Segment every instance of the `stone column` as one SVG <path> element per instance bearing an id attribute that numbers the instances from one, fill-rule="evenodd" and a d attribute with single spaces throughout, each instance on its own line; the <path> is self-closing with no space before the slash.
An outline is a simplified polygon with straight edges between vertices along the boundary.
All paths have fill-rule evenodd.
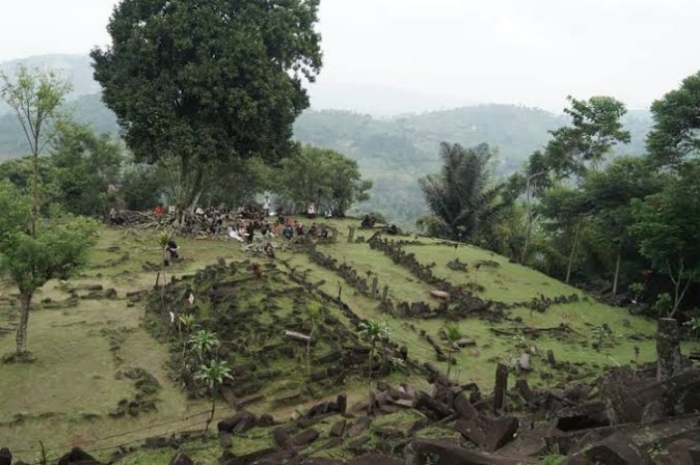
<path id="1" fill-rule="evenodd" d="M 494 414 L 501 410 L 503 406 L 507 388 L 508 369 L 506 365 L 499 363 L 496 370 L 495 388 L 494 395 Z"/>
<path id="2" fill-rule="evenodd" d="M 681 372 L 681 359 L 679 331 L 677 320 L 670 318 L 662 318 L 658 320 L 657 341 L 657 381 L 663 381 Z"/>

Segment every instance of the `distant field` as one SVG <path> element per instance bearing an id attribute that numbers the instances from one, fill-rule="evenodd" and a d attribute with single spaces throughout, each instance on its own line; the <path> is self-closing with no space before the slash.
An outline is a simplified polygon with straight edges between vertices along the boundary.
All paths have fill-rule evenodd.
<path id="1" fill-rule="evenodd" d="M 32 365 L 0 365 L 0 446 L 9 446 L 19 460 L 36 461 L 41 439 L 51 456 L 67 451 L 71 445 L 81 445 L 105 458 L 114 446 L 173 431 L 204 426 L 202 414 L 208 403 L 188 400 L 178 386 L 171 381 L 165 366 L 169 349 L 155 340 L 143 327 L 144 307 L 140 304 L 129 308 L 125 293 L 153 287 L 156 273 L 141 268 L 147 262 L 158 263 L 159 253 L 153 232 L 104 229 L 91 256 L 91 265 L 82 276 L 67 283 L 51 282 L 37 295 L 29 326 L 29 348 L 38 359 Z M 635 361 L 635 347 L 639 348 L 638 362 L 655 360 L 654 321 L 630 316 L 626 311 L 583 299 L 577 303 L 552 306 L 542 314 L 525 308 L 511 309 L 509 319 L 495 324 L 474 318 L 458 322 L 463 332 L 478 343 L 457 353 L 452 373 L 462 382 L 476 381 L 485 392 L 491 390 L 496 364 L 520 355 L 518 344 L 536 348 L 528 380 L 531 386 L 559 384 L 567 377 L 594 377 L 603 367 Z M 466 245 L 456 248 L 421 238 L 422 245 L 406 247 L 424 264 L 435 262 L 434 273 L 456 285 L 474 282 L 484 287 L 480 297 L 508 303 L 528 301 L 542 294 L 549 297 L 583 293 L 536 272 L 510 263 L 504 258 Z M 385 320 L 390 327 L 390 340 L 408 346 L 409 357 L 421 362 L 430 361 L 446 370 L 446 363 L 436 361 L 435 351 L 420 334 L 422 330 L 439 341 L 438 331 L 447 323 L 442 319 L 402 319 L 380 313 L 379 302 L 356 292 L 336 274 L 311 262 L 304 252 L 281 249 L 277 255 L 277 267 L 286 269 L 281 260 L 306 273 L 308 282 L 326 281 L 320 288 L 334 297 L 342 285 L 342 298 L 360 318 Z M 380 287 L 388 283 L 392 300 L 427 301 L 436 309 L 439 303 L 430 297 L 431 287 L 364 243 L 347 244 L 347 227 L 357 221 L 332 221 L 340 234 L 340 242 L 318 249 L 363 273 L 370 271 L 379 278 Z M 178 276 L 195 272 L 222 257 L 230 261 L 251 258 L 235 243 L 217 239 L 179 240 L 185 262 L 169 270 Z M 109 416 L 121 399 L 128 399 L 136 393 L 132 381 L 119 374 L 133 367 L 143 368 L 157 378 L 162 387 L 158 396 L 158 412 L 116 419 Z M 552 327 L 565 323 L 574 331 L 565 335 L 543 333 L 539 338 L 498 336 L 491 330 L 507 328 Z M 76 306 L 55 305 L 67 298 L 72 287 L 83 297 L 89 293 L 85 286 L 98 284 L 117 290 L 117 300 L 80 300 Z M 6 283 L 0 287 L 0 328 L 11 328 L 17 317 L 14 290 Z M 234 453 L 258 449 L 269 442 L 269 434 L 254 430 L 234 442 Z M 171 451 L 141 452 L 124 459 L 125 464 L 160 464 L 171 457 Z M 594 328 L 607 322 L 615 336 L 610 345 L 596 351 L 592 346 Z M 550 348 L 558 360 L 578 364 L 579 375 L 554 370 L 545 363 L 543 355 Z M 194 458 L 210 463 L 219 453 L 217 446 L 191 446 Z M 354 401 L 365 396 L 365 381 L 360 378 L 343 387 Z M 0 332 L 0 354 L 14 350 L 14 332 Z M 455 258 L 468 265 L 468 272 L 456 272 L 445 265 Z M 250 408 L 259 413 L 271 411 L 266 399 Z M 499 265 L 476 269 L 476 263 L 487 259 Z M 291 407 L 274 412 L 280 418 L 288 417 Z M 232 413 L 221 401 L 220 417 Z M 698 349 L 700 344 L 686 344 L 683 350 Z M 355 235 L 370 238 L 371 232 L 357 231 Z M 409 382 L 420 384 L 424 381 L 412 376 Z M 48 297 L 53 303 L 41 304 Z"/>

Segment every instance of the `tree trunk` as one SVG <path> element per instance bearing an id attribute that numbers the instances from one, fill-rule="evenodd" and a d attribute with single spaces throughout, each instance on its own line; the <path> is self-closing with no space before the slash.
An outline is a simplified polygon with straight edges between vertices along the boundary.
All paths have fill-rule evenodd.
<path id="1" fill-rule="evenodd" d="M 216 394 L 216 386 L 215 384 L 212 388 L 212 403 L 211 410 L 209 418 L 208 418 L 205 426 L 204 435 L 206 436 L 209 427 L 213 420 L 215 414 Z"/>
<path id="2" fill-rule="evenodd" d="M 23 293 L 20 297 L 21 304 L 20 315 L 20 323 L 17 330 L 16 343 L 17 343 L 16 352 L 19 356 L 27 352 L 27 333 L 29 314 L 31 304 L 32 296 L 31 294 L 28 295 Z"/>
<path id="3" fill-rule="evenodd" d="M 520 264 L 524 264 L 527 256 L 532 228 L 532 223 L 533 219 L 532 217 L 531 202 L 530 181 L 529 177 L 528 180 L 526 190 L 526 198 L 527 220 L 527 224 L 526 231 L 525 240 L 521 254 L 520 260 Z"/>
<path id="4" fill-rule="evenodd" d="M 372 415 L 371 414 L 373 409 L 373 404 L 372 381 L 372 369 L 373 357 L 375 349 L 375 344 L 373 341 L 372 344 L 369 356 L 369 383 L 368 381 L 369 389 L 369 399 L 368 414 Z"/>
<path id="5" fill-rule="evenodd" d="M 580 215 L 576 229 L 573 246 L 572 247 L 568 263 L 566 277 L 565 282 L 568 284 L 570 280 L 574 260 L 577 250 L 580 233 L 582 227 L 584 216 Z"/>
<path id="6" fill-rule="evenodd" d="M 616 263 L 614 276 L 613 291 L 613 295 L 617 295 L 618 284 L 619 280 L 619 276 L 621 261 L 622 249 L 622 245 L 621 243 L 618 249 Z"/>

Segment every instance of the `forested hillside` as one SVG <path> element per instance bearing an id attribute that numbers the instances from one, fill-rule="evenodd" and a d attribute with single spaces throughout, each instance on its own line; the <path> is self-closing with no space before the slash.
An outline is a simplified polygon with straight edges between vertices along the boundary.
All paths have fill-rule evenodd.
<path id="1" fill-rule="evenodd" d="M 549 137 L 548 131 L 565 124 L 566 118 L 540 109 L 505 105 L 479 105 L 425 113 L 404 115 L 385 119 L 339 110 L 307 111 L 296 121 L 295 134 L 300 141 L 340 151 L 359 163 L 363 177 L 375 181 L 371 200 L 361 205 L 363 211 L 380 211 L 389 219 L 405 226 L 413 226 L 414 219 L 425 212 L 424 201 L 417 182 L 418 178 L 439 169 L 438 151 L 440 142 L 460 143 L 464 146 L 472 146 L 485 142 L 498 150 L 494 171 L 497 176 L 504 176 L 517 170 L 532 152 L 545 144 Z M 74 93 L 66 107 L 78 122 L 89 123 L 96 132 L 118 133 L 115 115 L 102 104 L 99 93 L 94 93 L 95 83 L 88 79 L 91 72 L 88 57 L 49 57 L 30 58 L 29 66 L 56 66 L 64 75 L 73 77 Z M 0 117 L 0 159 L 21 155 L 27 152 L 24 136 L 13 115 L 5 114 Z M 622 154 L 639 154 L 643 152 L 644 136 L 651 125 L 647 111 L 631 111 L 623 121 L 632 135 L 632 142 L 617 151 Z M 7 65 L 0 65 L 0 69 L 12 69 Z"/>

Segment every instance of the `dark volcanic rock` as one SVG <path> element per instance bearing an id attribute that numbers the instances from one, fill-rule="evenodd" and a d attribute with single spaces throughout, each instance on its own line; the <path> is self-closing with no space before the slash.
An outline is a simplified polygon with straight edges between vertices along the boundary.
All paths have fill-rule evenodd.
<path id="1" fill-rule="evenodd" d="M 593 463 L 598 463 L 614 465 L 651 465 L 652 461 L 646 451 L 632 442 L 630 438 L 622 434 L 616 434 L 594 445 L 581 453 Z"/>
<path id="2" fill-rule="evenodd" d="M 58 465 L 100 465 L 100 463 L 93 457 L 89 454 L 78 447 L 76 447 L 59 459 Z"/>
<path id="3" fill-rule="evenodd" d="M 241 434 L 256 426 L 257 422 L 257 418 L 254 414 L 244 411 L 238 413 L 234 416 L 220 421 L 217 425 L 218 431 L 223 431 L 234 434 Z"/>
<path id="4" fill-rule="evenodd" d="M 482 417 L 478 417 L 471 420 L 460 420 L 455 424 L 455 428 L 464 438 L 469 440 L 487 451 L 494 451 L 503 446 L 512 439 L 518 428 L 518 420 L 513 417 L 504 417 L 493 419 Z"/>
<path id="5" fill-rule="evenodd" d="M 312 429 L 308 429 L 290 439 L 290 445 L 297 447 L 302 447 L 306 446 L 310 444 L 318 439 L 319 435 L 318 431 Z"/>
<path id="6" fill-rule="evenodd" d="M 372 420 L 368 417 L 362 417 L 353 423 L 348 429 L 347 433 L 350 438 L 354 438 L 360 435 L 369 428 Z"/>
<path id="7" fill-rule="evenodd" d="M 170 462 L 170 465 L 194 465 L 194 463 L 187 455 L 182 452 L 178 452 L 172 459 Z"/>
<path id="8" fill-rule="evenodd" d="M 330 436 L 335 437 L 341 437 L 344 435 L 346 428 L 346 424 L 347 424 L 346 420 L 341 420 L 333 425 L 330 431 Z"/>
<path id="9" fill-rule="evenodd" d="M 437 463 L 440 465 L 516 465 L 522 461 L 512 459 L 497 457 L 493 457 L 486 454 L 463 448 L 457 444 L 450 441 L 440 440 L 414 439 L 406 448 L 404 452 L 406 465 L 423 465 L 426 463 Z"/>
<path id="10" fill-rule="evenodd" d="M 2 448 L 1 450 L 0 448 L 0 465 L 11 465 L 12 463 L 12 455 L 10 451 L 6 448 Z"/>

